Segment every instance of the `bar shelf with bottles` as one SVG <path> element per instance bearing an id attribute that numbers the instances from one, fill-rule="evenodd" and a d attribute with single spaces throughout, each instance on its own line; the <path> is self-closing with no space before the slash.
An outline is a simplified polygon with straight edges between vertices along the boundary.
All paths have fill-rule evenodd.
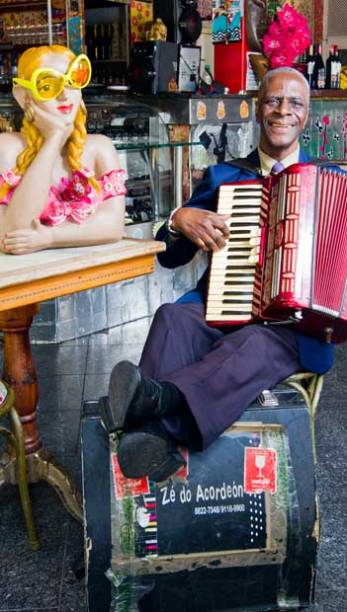
<path id="1" fill-rule="evenodd" d="M 93 73 L 91 87 L 97 90 L 102 86 L 107 87 L 117 87 L 127 90 L 127 69 L 129 62 L 129 25 L 128 6 L 125 4 L 102 9 L 88 8 L 89 4 L 86 4 L 85 16 L 86 22 L 86 41 L 87 53 L 92 63 Z"/>
<path id="2" fill-rule="evenodd" d="M 51 3 L 51 24 L 48 15 L 48 1 L 10 2 L 0 0 L 0 92 L 10 91 L 12 87 L 12 77 L 16 75 L 16 68 L 19 54 L 32 45 L 48 44 L 50 36 L 49 27 L 51 26 L 52 43 L 66 45 L 67 43 L 66 12 L 66 6 Z"/>
<path id="3" fill-rule="evenodd" d="M 25 0 L 20 0 L 16 2 L 12 0 L 8 2 L 4 1 L 0 3 L 0 12 L 9 11 L 25 11 L 30 10 L 30 7 L 35 8 L 33 9 L 46 8 L 47 6 L 47 0 L 29 0 L 29 2 Z M 29 10 L 28 8 L 29 5 Z"/>
<path id="4" fill-rule="evenodd" d="M 343 67 L 339 50 L 337 45 L 331 45 L 329 49 L 329 56 L 324 64 L 322 55 L 322 44 L 310 45 L 304 61 L 305 75 L 313 92 L 330 92 L 341 92 L 341 79 Z"/>

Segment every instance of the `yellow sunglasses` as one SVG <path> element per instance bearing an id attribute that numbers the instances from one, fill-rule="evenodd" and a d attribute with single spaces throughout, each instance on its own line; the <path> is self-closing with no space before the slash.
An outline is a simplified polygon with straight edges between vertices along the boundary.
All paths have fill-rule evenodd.
<path id="1" fill-rule="evenodd" d="M 90 62 L 88 58 L 85 54 L 79 54 L 72 62 L 66 74 L 61 73 L 52 68 L 39 68 L 32 73 L 30 80 L 18 78 L 12 78 L 14 83 L 32 91 L 33 97 L 40 101 L 48 101 L 58 97 L 66 86 L 78 89 L 82 89 L 88 85 L 91 79 L 92 70 Z"/>

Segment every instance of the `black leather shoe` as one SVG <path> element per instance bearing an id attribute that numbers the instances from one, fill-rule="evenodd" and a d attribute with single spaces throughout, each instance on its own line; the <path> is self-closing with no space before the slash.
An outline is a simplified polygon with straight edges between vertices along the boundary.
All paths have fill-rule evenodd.
<path id="1" fill-rule="evenodd" d="M 139 367 L 128 361 L 120 361 L 113 369 L 111 373 L 109 385 L 109 413 L 107 422 L 104 421 L 105 426 L 109 432 L 121 429 L 126 431 L 142 424 L 147 421 L 161 415 L 160 414 L 161 393 L 162 389 L 160 384 L 150 379 L 143 378 Z"/>
<path id="2" fill-rule="evenodd" d="M 120 467 L 124 475 L 128 478 L 139 478 L 147 476 L 152 480 L 156 482 L 163 482 L 171 476 L 179 469 L 187 463 L 180 454 L 174 441 L 161 424 L 159 421 L 130 432 L 123 434 L 118 445 L 118 459 Z"/>

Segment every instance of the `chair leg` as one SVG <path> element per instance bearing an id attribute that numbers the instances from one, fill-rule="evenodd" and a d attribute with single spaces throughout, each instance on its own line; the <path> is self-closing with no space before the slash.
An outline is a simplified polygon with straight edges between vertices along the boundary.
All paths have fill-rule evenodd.
<path id="1" fill-rule="evenodd" d="M 10 412 L 16 444 L 17 474 L 17 481 L 28 535 L 29 545 L 34 550 L 38 550 L 40 547 L 40 543 L 36 533 L 33 517 L 29 493 L 26 465 L 23 431 L 21 423 L 17 413 L 13 407 L 11 407 Z"/>

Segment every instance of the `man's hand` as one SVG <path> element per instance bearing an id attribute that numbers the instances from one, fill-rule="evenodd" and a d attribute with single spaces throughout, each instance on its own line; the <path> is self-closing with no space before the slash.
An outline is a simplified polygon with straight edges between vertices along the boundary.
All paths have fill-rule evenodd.
<path id="1" fill-rule="evenodd" d="M 183 234 L 201 249 L 207 252 L 212 251 L 217 251 L 226 245 L 226 239 L 229 235 L 229 229 L 226 223 L 226 219 L 229 219 L 228 215 L 223 215 L 213 212 L 191 207 L 184 207 L 178 209 L 173 216 L 172 221 L 172 228 L 177 231 Z"/>
<path id="2" fill-rule="evenodd" d="M 6 254 L 21 255 L 30 253 L 51 247 L 51 228 L 42 224 L 38 219 L 34 219 L 29 229 L 16 230 L 5 234 L 2 241 L 0 241 L 0 250 Z"/>

